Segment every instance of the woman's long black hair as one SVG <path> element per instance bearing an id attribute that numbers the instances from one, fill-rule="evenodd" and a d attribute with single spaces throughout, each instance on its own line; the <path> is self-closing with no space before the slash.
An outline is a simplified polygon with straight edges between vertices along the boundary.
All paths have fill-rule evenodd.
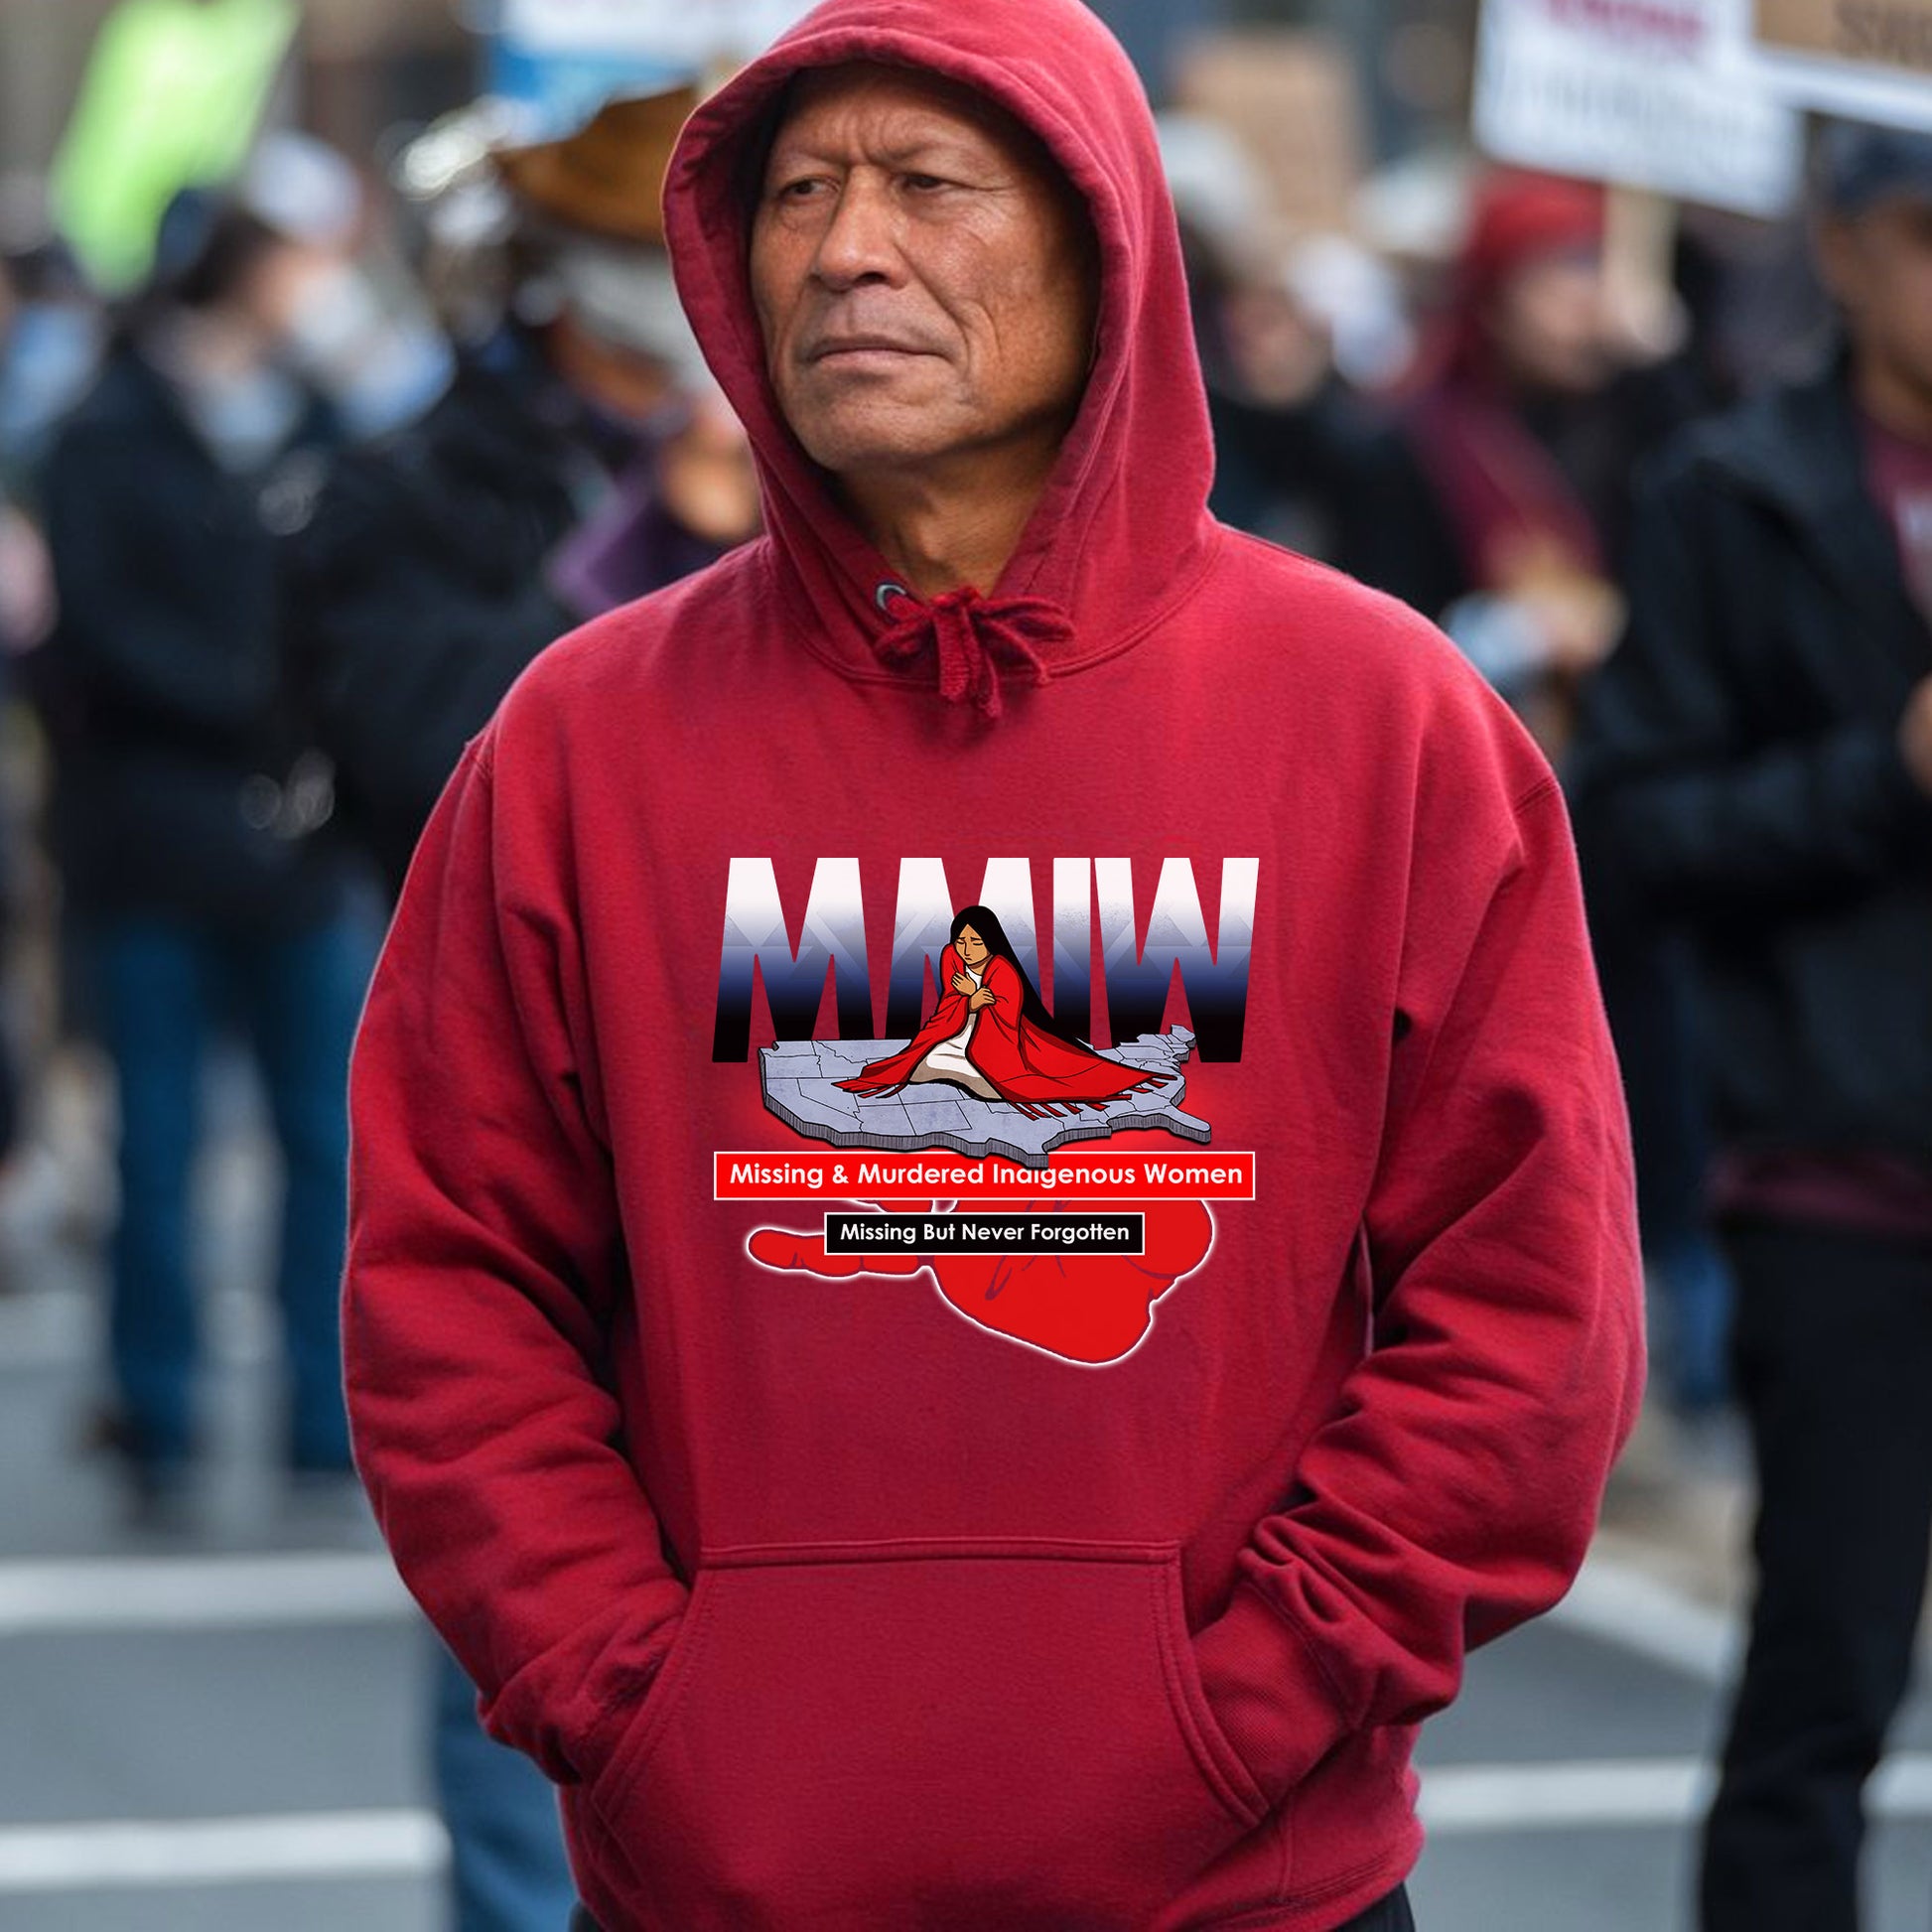
<path id="1" fill-rule="evenodd" d="M 1012 965 L 1023 986 L 1023 1014 L 1031 1025 L 1068 1044 L 1088 1052 L 1096 1051 L 1090 1043 L 1057 1023 L 1046 1009 L 1025 968 L 1016 955 L 997 914 L 981 903 L 961 908 L 954 916 L 949 934 L 955 946 L 962 928 L 971 925 L 988 948 L 990 955 L 1002 957 Z"/>

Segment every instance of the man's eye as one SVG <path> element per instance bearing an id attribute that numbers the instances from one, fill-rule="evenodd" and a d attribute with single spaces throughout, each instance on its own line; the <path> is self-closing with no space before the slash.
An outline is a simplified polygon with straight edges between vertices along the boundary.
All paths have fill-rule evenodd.
<path id="1" fill-rule="evenodd" d="M 940 178 L 921 174 L 910 174 L 902 178 L 905 186 L 913 191 L 923 193 L 946 189 L 952 184 Z"/>
<path id="2" fill-rule="evenodd" d="M 810 198 L 814 192 L 823 187 L 823 182 L 817 178 L 799 178 L 781 182 L 774 191 L 773 199 L 782 203 L 798 202 Z"/>

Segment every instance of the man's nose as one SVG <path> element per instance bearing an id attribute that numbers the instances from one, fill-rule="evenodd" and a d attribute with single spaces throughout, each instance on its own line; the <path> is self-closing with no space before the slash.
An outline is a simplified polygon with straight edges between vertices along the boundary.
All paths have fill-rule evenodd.
<path id="1" fill-rule="evenodd" d="M 854 171 L 841 187 L 833 212 L 822 235 L 813 265 L 814 273 L 826 286 L 839 291 L 870 279 L 897 280 L 903 269 L 897 238 L 897 221 L 889 184 L 871 177 L 869 171 Z"/>

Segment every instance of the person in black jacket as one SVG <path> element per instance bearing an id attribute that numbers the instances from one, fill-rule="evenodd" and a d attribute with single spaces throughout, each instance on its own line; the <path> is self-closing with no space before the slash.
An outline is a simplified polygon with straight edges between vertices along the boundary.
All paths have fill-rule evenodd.
<path id="1" fill-rule="evenodd" d="M 392 894 L 399 890 L 417 839 L 463 748 L 535 654 L 579 621 L 702 567 L 758 528 L 757 484 L 743 431 L 712 391 L 670 282 L 658 207 L 664 162 L 697 93 L 683 87 L 612 101 L 577 135 L 494 158 L 512 233 L 505 269 L 513 295 L 483 340 L 464 345 L 452 388 L 422 419 L 389 438 L 342 453 L 282 560 L 288 620 L 316 726 L 334 760 L 345 819 L 377 859 Z"/>
<path id="2" fill-rule="evenodd" d="M 85 1443 L 116 1453 L 140 1521 L 180 1522 L 204 1432 L 196 1413 L 197 1317 L 189 1225 L 203 1038 L 218 1020 L 243 1018 L 262 1072 L 287 1175 L 278 1282 L 287 1366 L 280 1451 L 292 1488 L 353 1482 L 341 1376 L 338 1292 L 345 1234 L 347 1057 L 377 935 L 350 852 L 332 835 L 329 768 L 309 748 L 287 691 L 277 621 L 275 534 L 307 489 L 330 419 L 277 357 L 285 327 L 328 250 L 276 226 L 239 199 L 190 195 L 170 209 L 161 279 L 124 321 L 98 379 L 58 433 L 42 478 L 42 504 L 59 601 L 58 629 L 39 655 L 55 767 L 51 827 L 71 937 L 90 970 L 93 1016 L 119 1078 L 121 1214 L 111 1250 L 109 1356 L 115 1395 L 92 1420 Z"/>
<path id="3" fill-rule="evenodd" d="M 1817 380 L 1761 397 L 1679 441 L 1649 479 L 1632 543 L 1629 629 L 1587 693 L 1571 775 L 1581 839 L 1604 851 L 1631 906 L 1673 919 L 1696 947 L 1717 1140 L 1711 1199 L 1738 1287 L 1732 1361 L 1757 1462 L 1756 1592 L 1749 1649 L 1704 1842 L 1701 1891 L 1704 1932 L 1852 1932 L 1863 1823 L 1861 1795 L 1908 1680 L 1932 1535 L 1932 138 L 1838 125 L 1821 142 L 1821 263 L 1845 317 L 1844 350 Z"/>

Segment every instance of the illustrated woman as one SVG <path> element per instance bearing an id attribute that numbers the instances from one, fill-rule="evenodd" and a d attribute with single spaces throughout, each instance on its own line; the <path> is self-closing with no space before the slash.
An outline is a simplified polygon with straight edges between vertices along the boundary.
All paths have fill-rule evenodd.
<path id="1" fill-rule="evenodd" d="M 1108 1103 L 1128 1093 L 1158 1088 L 1174 1080 L 1173 1073 L 1149 1073 L 1101 1054 L 1053 1020 L 1013 950 L 997 915 L 984 905 L 969 905 L 955 914 L 940 964 L 941 998 L 933 1016 L 906 1046 L 838 1086 L 868 1096 L 888 1095 L 922 1082 L 953 1084 L 983 1099 L 1007 1102 L 1029 1116 L 1077 1112 L 1083 1105 L 1103 1113 Z"/>

